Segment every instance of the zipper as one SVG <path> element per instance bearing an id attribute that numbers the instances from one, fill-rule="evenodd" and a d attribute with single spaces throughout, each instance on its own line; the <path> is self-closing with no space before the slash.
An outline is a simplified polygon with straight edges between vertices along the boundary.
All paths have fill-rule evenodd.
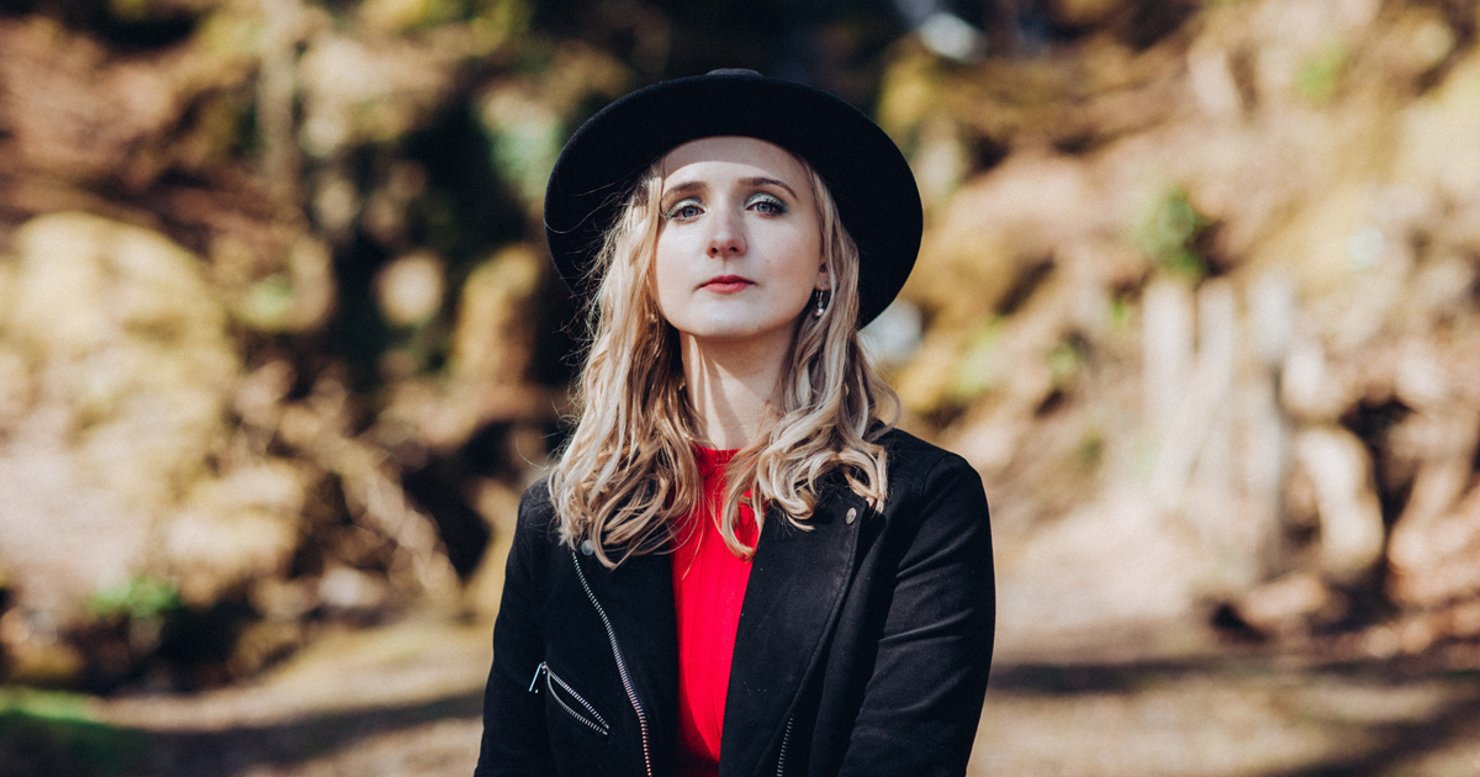
<path id="1" fill-rule="evenodd" d="M 784 777 L 786 769 L 786 761 L 795 721 L 795 716 L 789 716 L 786 725 L 778 757 L 776 773 L 776 777 Z"/>
<path id="2" fill-rule="evenodd" d="M 549 697 L 576 721 L 602 736 L 609 736 L 610 726 L 595 708 L 571 686 L 550 670 L 544 661 L 537 666 L 529 688 L 530 693 L 538 693 L 538 686 L 541 673 L 545 678 L 545 686 L 549 693 Z M 561 694 L 556 692 L 556 687 L 581 707 L 583 711 L 575 709 Z"/>
<path id="3" fill-rule="evenodd" d="M 572 549 L 571 556 L 580 583 L 603 625 L 609 640 L 623 689 L 638 719 L 646 776 L 653 777 L 653 772 L 647 718 L 636 694 L 610 619 L 590 586 L 576 552 Z"/>

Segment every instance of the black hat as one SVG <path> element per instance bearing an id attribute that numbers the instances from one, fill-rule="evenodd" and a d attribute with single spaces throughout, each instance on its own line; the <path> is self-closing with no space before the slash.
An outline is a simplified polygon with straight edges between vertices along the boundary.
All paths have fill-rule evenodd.
<path id="1" fill-rule="evenodd" d="M 557 158 L 546 192 L 544 216 L 549 248 L 561 277 L 580 297 L 591 295 L 589 272 L 604 235 L 641 174 L 668 151 L 691 140 L 722 135 L 748 136 L 771 142 L 802 157 L 823 178 L 837 206 L 843 224 L 860 251 L 859 327 L 871 321 L 894 299 L 912 269 L 919 247 L 922 228 L 921 198 L 908 163 L 888 135 L 860 111 L 828 93 L 796 83 L 765 77 L 751 70 L 717 70 L 704 75 L 668 80 L 634 91 L 603 108 L 576 131 Z"/>

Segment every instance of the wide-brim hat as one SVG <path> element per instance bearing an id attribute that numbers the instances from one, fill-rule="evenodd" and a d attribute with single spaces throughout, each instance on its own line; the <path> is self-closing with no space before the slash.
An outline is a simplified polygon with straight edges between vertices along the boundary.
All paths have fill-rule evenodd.
<path id="1" fill-rule="evenodd" d="M 628 93 L 594 115 L 573 134 L 555 163 L 546 192 L 544 218 L 550 253 L 563 280 L 581 300 L 590 298 L 596 280 L 590 273 L 603 239 L 642 173 L 671 149 L 695 139 L 717 136 L 747 136 L 771 142 L 801 157 L 821 176 L 835 202 L 843 224 L 859 249 L 859 327 L 869 322 L 888 306 L 905 282 L 916 260 L 922 231 L 922 209 L 917 185 L 907 161 L 889 136 L 862 112 L 831 94 L 801 84 L 767 77 L 750 70 L 718 70 L 707 74 L 665 81 Z"/>

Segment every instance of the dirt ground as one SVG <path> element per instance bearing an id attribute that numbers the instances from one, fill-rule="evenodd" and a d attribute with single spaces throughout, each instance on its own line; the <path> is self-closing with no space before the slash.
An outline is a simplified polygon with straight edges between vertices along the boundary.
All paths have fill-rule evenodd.
<path id="1" fill-rule="evenodd" d="M 1081 660 L 1085 646 L 1002 646 L 969 774 L 1094 777 L 1318 777 L 1342 775 L 1469 777 L 1480 770 L 1480 673 L 1419 663 L 1332 664 L 1266 650 L 1234 649 L 1199 639 L 1191 628 L 1174 636 L 1126 634 L 1093 649 L 1097 661 Z M 479 731 L 480 691 L 489 658 L 488 625 L 426 616 L 363 632 L 330 635 L 250 684 L 190 695 L 138 695 L 86 702 L 87 717 L 135 736 L 141 748 L 102 772 L 140 777 L 467 777 L 473 768 Z"/>

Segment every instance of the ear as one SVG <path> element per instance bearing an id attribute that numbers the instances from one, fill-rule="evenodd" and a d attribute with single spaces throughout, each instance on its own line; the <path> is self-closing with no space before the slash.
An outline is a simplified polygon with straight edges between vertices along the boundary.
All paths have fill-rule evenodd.
<path id="1" fill-rule="evenodd" d="M 826 263 L 820 263 L 817 276 L 814 282 L 814 289 L 818 291 L 829 291 L 832 287 L 829 272 Z"/>

